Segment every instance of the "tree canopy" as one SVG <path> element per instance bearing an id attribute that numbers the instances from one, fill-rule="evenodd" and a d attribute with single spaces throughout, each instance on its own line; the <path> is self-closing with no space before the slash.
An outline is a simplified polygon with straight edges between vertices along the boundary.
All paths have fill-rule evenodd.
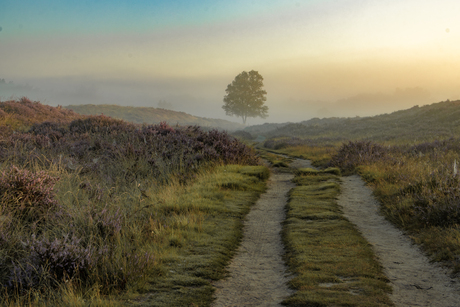
<path id="1" fill-rule="evenodd" d="M 264 105 L 267 93 L 263 88 L 263 77 L 256 71 L 253 70 L 249 72 L 244 71 L 236 76 L 232 83 L 227 86 L 226 93 L 223 100 L 224 104 L 222 108 L 226 111 L 226 115 L 241 117 L 245 125 L 247 117 L 259 117 L 264 118 L 268 117 L 268 107 Z"/>

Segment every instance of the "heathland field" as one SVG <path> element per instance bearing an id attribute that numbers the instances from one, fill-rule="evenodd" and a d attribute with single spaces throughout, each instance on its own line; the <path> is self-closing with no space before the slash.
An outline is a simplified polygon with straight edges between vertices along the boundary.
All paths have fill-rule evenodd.
<path id="1" fill-rule="evenodd" d="M 447 101 L 430 105 L 368 118 L 338 119 L 322 123 L 286 126 L 266 133 L 273 136 L 265 140 L 264 147 L 273 151 L 311 160 L 315 166 L 340 168 L 343 174 L 358 174 L 368 183 L 381 204 L 381 212 L 393 223 L 407 232 L 414 241 L 422 246 L 432 259 L 450 267 L 453 273 L 460 273 L 460 175 L 458 169 L 460 161 L 460 129 L 458 118 L 460 111 L 460 101 L 451 102 Z"/>
<path id="2" fill-rule="evenodd" d="M 232 274 L 230 264 L 245 234 L 243 226 L 252 206 L 259 211 L 257 202 L 261 194 L 277 188 L 273 174 L 285 174 L 292 187 L 285 202 L 278 204 L 284 207 L 281 239 L 285 251 L 277 256 L 287 265 L 289 291 L 284 296 L 284 306 L 391 306 L 391 284 L 371 246 L 353 224 L 345 217 L 337 199 L 341 193 L 343 176 L 359 174 L 372 189 L 386 218 L 400 228 L 434 260 L 448 267 L 452 274 L 460 273 L 460 183 L 458 169 L 460 161 L 460 131 L 452 114 L 460 114 L 460 102 L 445 102 L 371 118 L 314 120 L 298 124 L 254 127 L 235 133 L 238 138 L 216 130 L 205 131 L 198 127 L 135 124 L 105 116 L 80 115 L 68 109 L 51 107 L 24 98 L 0 103 L 0 306 L 211 306 L 216 299 L 216 282 Z M 319 169 L 305 167 L 297 158 L 308 159 Z M 259 135 L 266 137 L 263 143 L 255 144 L 243 139 L 252 139 Z M 262 227 L 253 242 L 264 240 Z M 257 279 L 258 273 L 242 271 Z M 272 221 L 264 221 L 269 228 Z"/>
<path id="3" fill-rule="evenodd" d="M 231 257 L 241 237 L 241 220 L 252 204 L 264 190 L 269 173 L 267 168 L 259 165 L 259 159 L 251 148 L 224 133 L 213 130 L 206 133 L 197 127 L 171 127 L 165 124 L 140 126 L 103 116 L 81 116 L 71 111 L 22 100 L 0 102 L 1 139 L 0 146 L 1 169 L 0 174 L 0 263 L 1 305 L 18 306 L 96 306 L 124 304 L 130 301 L 173 306 L 209 305 L 212 292 L 211 281 L 222 277 L 226 264 Z M 148 292 L 156 295 L 141 296 Z"/>

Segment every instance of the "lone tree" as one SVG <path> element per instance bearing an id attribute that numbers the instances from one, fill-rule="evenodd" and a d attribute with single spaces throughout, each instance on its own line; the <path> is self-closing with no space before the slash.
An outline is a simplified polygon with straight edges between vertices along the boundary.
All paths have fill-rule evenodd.
<path id="1" fill-rule="evenodd" d="M 249 72 L 244 71 L 236 76 L 233 82 L 227 86 L 226 93 L 223 100 L 224 104 L 222 108 L 226 111 L 226 115 L 233 116 L 242 117 L 243 123 L 245 125 L 247 117 L 259 117 L 264 118 L 268 117 L 268 107 L 263 105 L 265 104 L 267 92 L 263 88 L 263 77 L 256 71 L 253 70 Z"/>

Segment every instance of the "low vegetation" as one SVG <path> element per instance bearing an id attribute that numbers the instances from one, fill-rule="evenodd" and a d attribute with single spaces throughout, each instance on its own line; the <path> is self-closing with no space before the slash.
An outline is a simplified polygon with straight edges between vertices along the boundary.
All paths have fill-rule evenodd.
<path id="1" fill-rule="evenodd" d="M 155 267 L 156 271 L 148 277 L 148 282 L 142 289 L 141 294 L 124 297 L 139 306 L 209 306 L 212 301 L 213 288 L 211 282 L 226 276 L 225 267 L 239 243 L 242 235 L 242 220 L 265 187 L 264 180 L 268 178 L 268 170 L 260 166 L 232 166 L 220 166 L 216 171 L 203 173 L 195 184 L 183 189 L 181 193 L 175 192 L 167 197 L 168 204 L 157 209 L 157 215 L 163 216 L 169 229 L 161 229 L 161 225 L 152 225 L 152 240 L 149 244 L 154 246 L 159 264 Z"/>
<path id="2" fill-rule="evenodd" d="M 224 132 L 190 127 L 170 126 L 165 123 L 154 125 L 139 125 L 104 116 L 84 116 L 66 109 L 49 107 L 24 98 L 17 101 L 0 102 L 0 300 L 0 305 L 13 306 L 115 306 L 119 305 L 162 306 L 211 305 L 213 289 L 211 282 L 226 275 L 225 268 L 241 238 L 242 219 L 263 190 L 270 172 L 261 165 L 254 150 Z M 265 140 L 261 156 L 283 171 L 294 171 L 288 166 L 293 159 L 278 153 L 310 159 L 324 170 L 297 169 L 295 180 L 297 187 L 291 190 L 283 236 L 287 249 L 286 260 L 295 275 L 290 285 L 298 291 L 283 303 L 287 305 L 326 306 L 330 305 L 391 306 L 387 296 L 390 287 L 368 245 L 353 226 L 342 215 L 335 200 L 339 192 L 339 175 L 360 174 L 373 189 L 387 218 L 403 229 L 436 260 L 448 265 L 454 273 L 460 272 L 460 173 L 460 131 L 453 117 L 460 108 L 460 102 L 444 102 L 371 119 L 317 121 L 309 127 L 286 125 L 278 127 L 276 136 Z M 254 137 L 243 132 L 238 137 L 249 140 Z M 423 132 L 426 127 L 434 127 L 430 133 Z"/>
<path id="3" fill-rule="evenodd" d="M 327 167 L 331 158 L 337 151 L 338 147 L 341 143 L 339 142 L 330 142 L 327 140 L 301 139 L 293 137 L 294 138 L 273 138 L 264 142 L 262 150 L 270 151 L 300 158 L 311 160 L 313 165 L 317 167 Z"/>
<path id="4" fill-rule="evenodd" d="M 445 101 L 420 107 L 416 106 L 411 109 L 370 117 L 312 119 L 301 123 L 282 125 L 275 129 L 266 130 L 256 127 L 250 127 L 244 130 L 254 135 L 256 132 L 270 138 L 278 137 L 310 139 L 327 141 L 329 143 L 345 142 L 349 140 L 367 140 L 387 144 L 413 144 L 460 136 L 460 101 Z"/>
<path id="5" fill-rule="evenodd" d="M 5 137 L 11 134 L 15 131 L 25 132 L 34 124 L 52 120 L 55 124 L 64 124 L 76 119 L 82 118 L 82 116 L 70 110 L 66 110 L 59 107 L 56 108 L 34 102 L 24 97 L 19 100 L 11 100 L 0 102 L 0 137 Z"/>
<path id="6" fill-rule="evenodd" d="M 186 126 L 190 125 L 194 126 L 196 125 L 201 127 L 204 129 L 218 129 L 231 131 L 244 128 L 244 126 L 240 124 L 226 120 L 206 118 L 195 116 L 185 113 L 161 108 L 145 107 L 135 107 L 112 105 L 99 105 L 87 104 L 85 105 L 73 105 L 65 106 L 66 109 L 71 110 L 79 114 L 88 115 L 104 115 L 130 122 L 138 124 L 158 124 L 162 122 L 165 122 L 172 126 L 177 125 Z"/>
<path id="7" fill-rule="evenodd" d="M 435 261 L 440 261 L 447 265 L 456 273 L 460 272 L 460 263 L 459 259 L 460 251 L 460 182 L 458 177 L 457 164 L 460 160 L 459 139 L 450 139 L 404 147 L 394 146 L 374 154 L 369 153 L 367 157 L 359 162 L 355 169 L 369 184 L 374 190 L 375 194 L 382 204 L 382 212 L 393 222 L 410 233 L 415 242 L 420 243 Z"/>
<path id="8" fill-rule="evenodd" d="M 335 200 L 340 192 L 339 178 L 340 170 L 336 168 L 330 168 L 324 171 L 318 171 L 311 169 L 298 169 L 294 182 L 298 185 L 290 193 L 290 197 L 287 209 L 287 216 L 283 230 L 283 236 L 287 251 L 285 258 L 291 270 L 296 275 L 289 284 L 298 291 L 282 303 L 289 306 L 393 306 L 387 294 L 391 291 L 391 287 L 372 251 L 371 247 L 359 233 L 355 226 L 344 218 Z"/>
<path id="9" fill-rule="evenodd" d="M 272 167 L 279 168 L 288 168 L 290 163 L 292 162 L 292 158 L 291 158 L 287 156 L 283 156 L 278 154 L 272 153 L 269 151 L 263 149 L 259 149 L 260 157 L 265 160 L 269 162 Z M 286 171 L 291 171 L 290 169 L 286 169 Z"/>
<path id="10" fill-rule="evenodd" d="M 214 130 L 206 132 L 196 127 L 172 127 L 165 124 L 140 126 L 103 116 L 80 116 L 70 111 L 50 107 L 23 99 L 19 101 L 0 102 L 0 122 L 6 126 L 0 145 L 0 282 L 2 294 L 0 304 L 9 306 L 38 305 L 83 306 L 91 305 L 111 306 L 129 303 L 140 305 L 208 305 L 211 300 L 212 288 L 209 282 L 224 276 L 225 266 L 241 238 L 241 220 L 263 189 L 269 174 L 267 168 L 258 165 L 259 161 L 253 150 L 225 133 Z"/>
<path id="11" fill-rule="evenodd" d="M 451 118 L 460 111 L 460 102 L 444 102 L 424 107 L 401 111 L 388 115 L 382 115 L 381 119 L 398 116 L 399 123 L 407 130 L 402 134 L 390 127 L 379 131 L 374 140 L 370 137 L 364 137 L 361 129 L 349 134 L 344 133 L 349 139 L 342 142 L 337 141 L 343 130 L 339 129 L 332 133 L 331 127 L 325 125 L 323 131 L 316 127 L 317 133 L 309 134 L 307 138 L 297 137 L 279 137 L 266 140 L 264 145 L 275 152 L 312 159 L 314 165 L 325 167 L 339 167 L 343 174 L 359 173 L 373 190 L 374 194 L 380 201 L 383 214 L 396 225 L 406 231 L 416 243 L 420 244 L 433 260 L 441 262 L 451 268 L 453 273 L 460 273 L 460 183 L 458 169 L 460 158 L 460 135 L 457 121 Z M 421 125 L 425 126 L 424 119 L 427 115 L 431 117 L 428 121 L 433 130 L 425 135 L 416 129 Z M 409 114 L 420 117 L 419 124 L 412 123 L 415 117 L 403 117 Z M 446 133 L 434 133 L 442 130 Z M 369 121 L 377 120 L 378 116 Z M 330 136 L 325 139 L 325 133 Z"/>

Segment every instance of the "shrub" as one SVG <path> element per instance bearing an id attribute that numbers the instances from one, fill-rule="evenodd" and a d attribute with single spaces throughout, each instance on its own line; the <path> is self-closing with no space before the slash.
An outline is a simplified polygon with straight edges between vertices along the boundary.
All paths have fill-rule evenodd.
<path id="1" fill-rule="evenodd" d="M 42 104 L 36 101 L 32 101 L 25 97 L 20 98 L 22 99 L 16 100 L 0 101 L 0 123 L 11 128 L 9 135 L 13 133 L 13 131 L 26 131 L 34 124 L 49 121 L 63 124 L 82 117 L 82 115 L 77 114 L 70 110 L 63 109 L 59 107 L 57 108 L 45 105 Z"/>
<path id="2" fill-rule="evenodd" d="M 114 119 L 110 117 L 102 115 L 97 116 L 91 116 L 84 119 L 79 119 L 75 120 L 70 123 L 69 128 L 70 132 L 75 133 L 81 134 L 86 133 L 96 133 L 104 135 L 107 134 L 115 134 L 121 132 L 131 132 L 135 130 L 135 125 L 126 122 L 122 120 Z"/>
<path id="3" fill-rule="evenodd" d="M 402 196 L 409 196 L 413 201 L 413 205 L 408 208 L 401 209 L 401 213 L 407 215 L 412 216 L 413 222 L 422 227 L 440 226 L 445 227 L 455 226 L 460 224 L 460 181 L 458 177 L 448 173 L 444 173 L 441 169 L 432 173 L 429 178 L 425 178 L 417 184 L 401 189 Z"/>
<path id="4" fill-rule="evenodd" d="M 263 145 L 265 148 L 270 149 L 274 149 L 275 143 L 275 141 L 271 139 L 267 140 L 266 140 Z"/>
<path id="5" fill-rule="evenodd" d="M 337 154 L 333 156 L 330 162 L 330 166 L 340 167 L 339 168 L 346 172 L 352 172 L 358 165 L 362 165 L 366 164 L 371 163 L 384 158 L 387 156 L 388 150 L 382 146 L 378 144 L 374 143 L 370 141 L 349 141 L 348 143 L 344 143 L 340 148 Z"/>
<path id="6" fill-rule="evenodd" d="M 49 138 L 53 140 L 58 140 L 61 138 L 67 133 L 66 129 L 62 128 L 59 124 L 52 122 L 47 121 L 42 123 L 36 124 L 34 124 L 29 131 L 29 133 L 36 135 L 41 135 L 46 136 Z"/>
<path id="7" fill-rule="evenodd" d="M 32 222 L 46 218 L 49 211 L 58 207 L 53 190 L 55 183 L 60 179 L 49 175 L 45 171 L 36 172 L 20 169 L 13 165 L 8 169 L 0 173 L 0 191 L 2 206 L 5 210 L 12 212 L 14 216 L 22 220 L 26 220 Z"/>
<path id="8" fill-rule="evenodd" d="M 248 140 L 253 140 L 256 138 L 248 132 L 246 131 L 241 130 L 237 130 L 237 131 L 230 133 L 234 136 L 241 139 Z"/>
<path id="9" fill-rule="evenodd" d="M 25 256 L 5 266 L 9 268 L 2 284 L 6 286 L 8 290 L 24 292 L 30 289 L 39 289 L 47 287 L 56 287 L 61 283 L 72 279 L 83 285 L 92 286 L 95 282 L 105 286 L 102 292 L 107 293 L 112 289 L 124 290 L 128 283 L 139 279 L 148 274 L 154 260 L 153 254 L 133 250 L 122 255 L 115 255 L 114 251 L 117 247 L 109 244 L 93 245 L 88 245 L 80 238 L 74 235 L 65 234 L 58 238 L 51 239 L 44 236 L 40 238 L 32 237 L 23 241 L 23 247 Z"/>
<path id="10" fill-rule="evenodd" d="M 255 165 L 259 161 L 253 150 L 223 132 L 202 130 L 198 127 L 172 127 L 164 123 L 157 125 L 135 125 L 104 116 L 80 117 L 71 122 L 50 119 L 49 114 L 59 116 L 61 110 L 25 100 L 18 102 L 0 103 L 0 111 L 25 126 L 15 132 L 0 139 L 0 164 L 14 166 L 2 168 L 0 175 L 0 286 L 7 288 L 6 295 L 13 297 L 35 293 L 44 293 L 70 279 L 75 287 L 84 292 L 93 287 L 104 294 L 138 284 L 156 268 L 155 257 L 151 251 L 150 232 L 145 238 L 139 231 L 142 227 L 144 211 L 152 210 L 154 193 L 141 191 L 140 184 L 162 189 L 157 186 L 170 181 L 187 183 L 203 165 L 238 163 Z M 162 218 L 162 228 L 169 227 L 167 217 Z M 51 169 L 59 173 L 60 179 L 44 169 Z M 254 176 L 269 176 L 250 169 Z M 39 123 L 33 119 L 38 116 L 48 121 Z M 59 183 L 59 190 L 55 191 L 55 183 Z"/>
<path id="11" fill-rule="evenodd" d="M 419 144 L 414 145 L 405 150 L 405 152 L 413 156 L 418 156 L 429 155 L 433 159 L 437 160 L 439 159 L 443 159 L 446 153 L 450 151 L 460 153 L 460 139 L 456 138 L 451 138 L 443 140 L 436 140 L 432 142 L 426 142 Z"/>
<path id="12" fill-rule="evenodd" d="M 95 258 L 93 256 L 95 253 L 95 249 L 90 247 L 84 248 L 81 246 L 80 239 L 74 236 L 64 235 L 62 239 L 55 238 L 51 240 L 45 237 L 39 239 L 32 235 L 31 239 L 26 239 L 23 243 L 27 256 L 19 260 L 14 262 L 10 270 L 7 283 L 10 288 L 25 290 L 38 287 L 44 284 L 48 286 L 53 280 L 56 284 L 50 286 L 55 286 L 64 279 L 70 279 L 76 276 L 82 277 L 87 276 L 88 269 L 94 265 Z"/>

